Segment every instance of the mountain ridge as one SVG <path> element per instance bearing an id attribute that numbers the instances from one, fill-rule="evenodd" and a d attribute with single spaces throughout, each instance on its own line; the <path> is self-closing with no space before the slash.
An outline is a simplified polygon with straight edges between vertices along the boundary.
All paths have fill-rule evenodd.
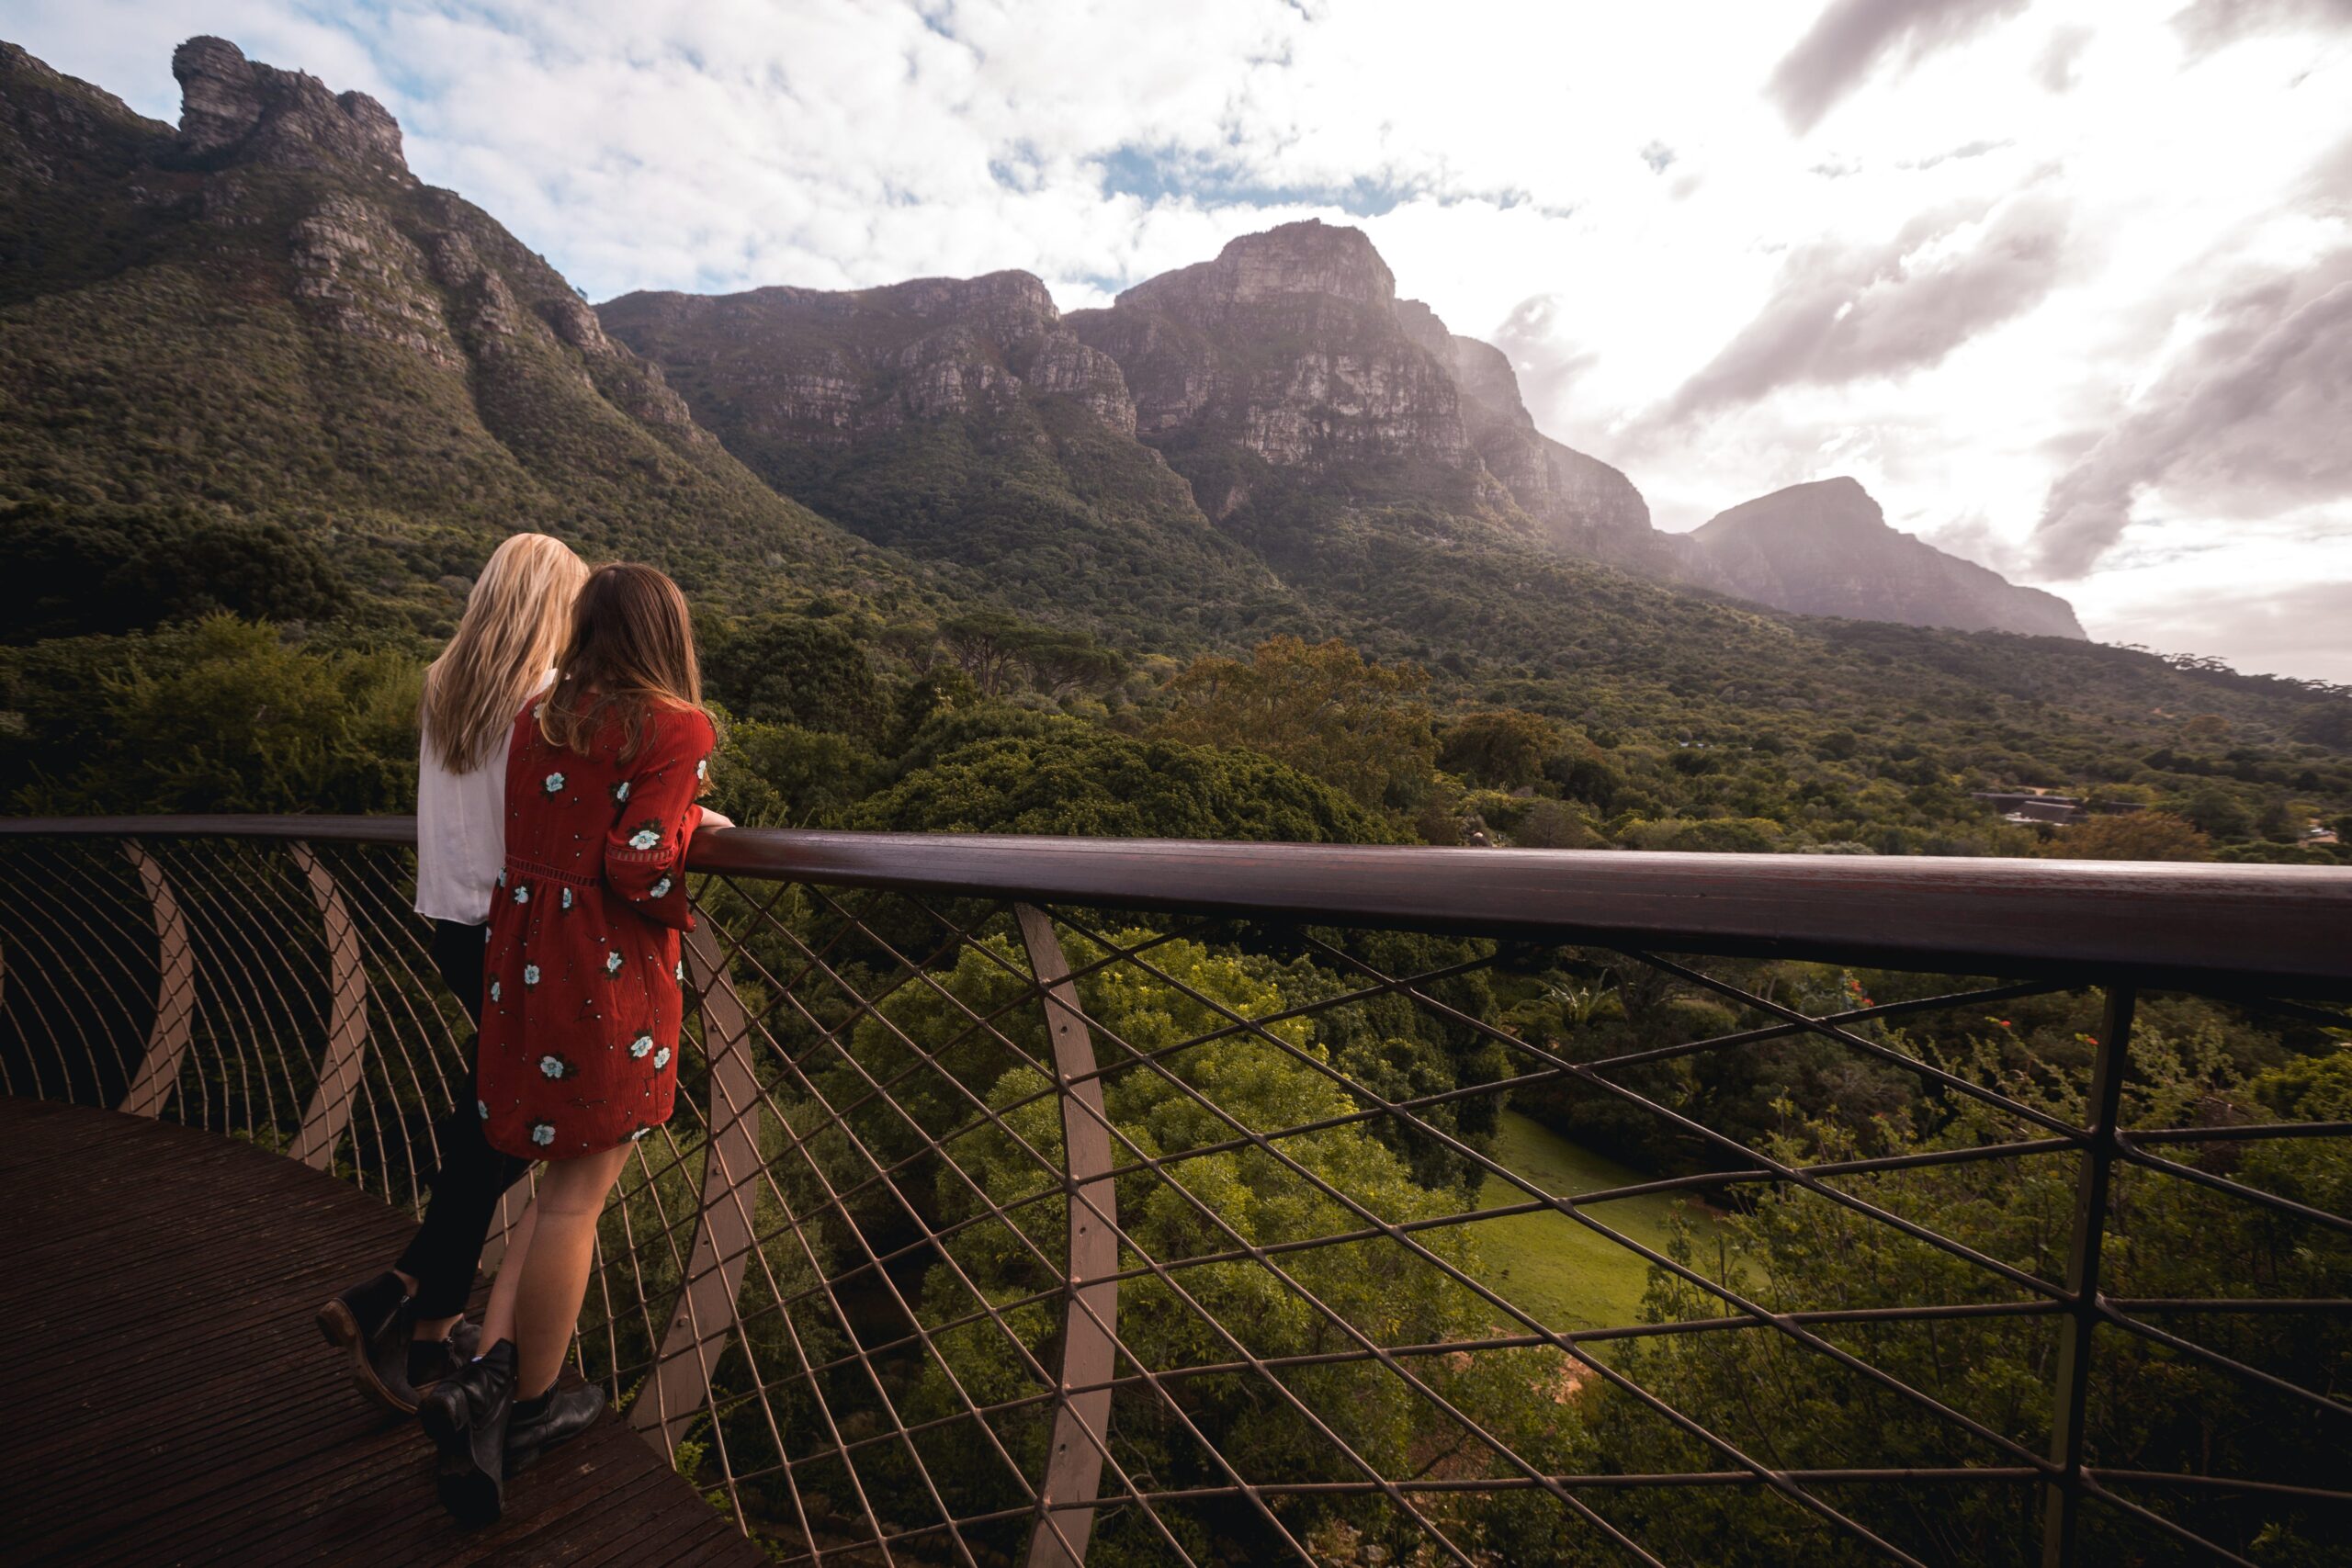
<path id="1" fill-rule="evenodd" d="M 695 418 L 652 365 L 606 337 L 594 311 L 554 269 L 470 202 L 418 182 L 403 163 L 398 125 L 374 100 L 249 60 L 225 39 L 195 38 L 174 52 L 187 111 L 175 130 L 10 48 L 0 64 L 0 382 L 21 400 L 0 423 L 0 499 L 138 505 L 175 500 L 286 519 L 340 536 L 362 581 L 401 584 L 424 612 L 450 592 L 428 587 L 503 532 L 532 526 L 659 559 L 686 581 L 724 592 L 748 562 L 787 566 L 809 581 L 919 594 L 918 574 L 759 482 Z"/>

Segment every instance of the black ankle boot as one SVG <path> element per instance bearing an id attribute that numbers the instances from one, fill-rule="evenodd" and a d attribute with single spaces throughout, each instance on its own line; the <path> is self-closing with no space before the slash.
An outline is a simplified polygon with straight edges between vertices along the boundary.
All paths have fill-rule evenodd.
<path id="1" fill-rule="evenodd" d="M 328 1342 L 349 1354 L 353 1384 L 365 1398 L 401 1416 L 413 1413 L 423 1386 L 413 1379 L 410 1347 L 414 1325 L 413 1303 L 397 1274 L 388 1271 L 338 1293 L 320 1307 L 313 1319 Z M 446 1368 L 427 1367 L 430 1381 L 445 1374 Z"/>
<path id="2" fill-rule="evenodd" d="M 511 1341 L 502 1340 L 424 1397 L 418 1407 L 419 1421 L 440 1451 L 435 1484 L 445 1509 L 469 1528 L 493 1524 L 502 1515 L 505 1445 L 514 1402 L 514 1348 Z"/>
<path id="3" fill-rule="evenodd" d="M 582 1433 L 603 1415 L 607 1405 L 602 1388 L 592 1384 L 551 1389 L 533 1401 L 517 1401 L 506 1434 L 504 1471 L 510 1478 L 535 1463 L 545 1450 L 555 1447 Z"/>

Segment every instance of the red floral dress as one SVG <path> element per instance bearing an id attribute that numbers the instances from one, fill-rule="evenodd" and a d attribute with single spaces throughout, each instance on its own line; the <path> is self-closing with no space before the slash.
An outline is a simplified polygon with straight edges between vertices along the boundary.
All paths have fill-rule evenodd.
<path id="1" fill-rule="evenodd" d="M 693 929 L 683 862 L 700 814 L 695 800 L 716 740 L 709 720 L 697 710 L 660 710 L 650 716 L 639 754 L 622 763 L 618 726 L 608 726 L 586 756 L 554 747 L 540 733 L 535 708 L 519 716 L 510 743 L 505 795 L 505 861 L 490 914 L 477 1108 L 488 1143 L 503 1152 L 534 1160 L 578 1157 L 645 1135 L 672 1116 L 683 1008 L 679 931 Z"/>

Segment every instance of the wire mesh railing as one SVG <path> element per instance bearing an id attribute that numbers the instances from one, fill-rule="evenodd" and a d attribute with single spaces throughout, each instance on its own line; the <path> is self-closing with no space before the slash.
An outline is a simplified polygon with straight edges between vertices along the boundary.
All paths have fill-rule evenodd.
<path id="1" fill-rule="evenodd" d="M 682 1472 L 783 1562 L 2331 1562 L 2352 1532 L 2352 874 L 2265 867 L 2118 867 L 731 833 L 700 839 L 689 1045 L 672 1124 L 640 1143 L 605 1217 L 576 1358 Z M 12 823 L 0 842 L 0 1089 L 165 1116 L 298 1156 L 412 1209 L 433 1166 L 432 1124 L 464 1078 L 465 1021 L 426 960 L 401 818 Z"/>

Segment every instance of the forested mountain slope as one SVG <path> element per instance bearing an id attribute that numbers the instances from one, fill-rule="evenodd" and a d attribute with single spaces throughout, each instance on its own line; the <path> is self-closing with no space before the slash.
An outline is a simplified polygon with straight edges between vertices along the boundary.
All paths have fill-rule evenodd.
<path id="1" fill-rule="evenodd" d="M 405 168 L 398 125 L 372 99 L 248 60 L 225 40 L 196 38 L 174 54 L 187 105 L 177 132 L 6 46 L 0 46 L 0 497 L 74 505 L 188 503 L 276 519 L 334 541 L 354 581 L 392 596 L 471 569 L 490 541 L 516 526 L 555 529 L 595 550 L 650 555 L 712 592 L 788 570 L 795 580 L 863 583 L 871 591 L 906 576 L 854 539 L 762 484 L 700 426 L 654 367 L 608 338 L 579 294 L 492 218 L 452 193 L 422 186 Z"/>

